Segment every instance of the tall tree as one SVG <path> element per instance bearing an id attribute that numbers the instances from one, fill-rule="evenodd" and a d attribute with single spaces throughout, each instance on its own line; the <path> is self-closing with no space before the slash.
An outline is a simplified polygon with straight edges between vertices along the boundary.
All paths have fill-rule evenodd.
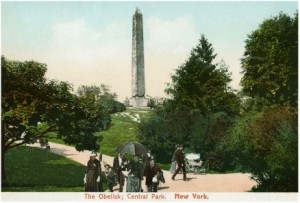
<path id="1" fill-rule="evenodd" d="M 29 143 L 33 143 L 38 139 L 47 136 L 47 132 L 55 132 L 68 144 L 74 144 L 77 150 L 96 150 L 100 147 L 97 143 L 98 137 L 93 134 L 103 128 L 103 120 L 107 115 L 103 109 L 95 106 L 93 100 L 79 98 L 75 95 L 71 93 L 72 88 L 68 83 L 55 81 L 47 81 L 44 76 L 47 70 L 46 65 L 37 62 L 31 61 L 20 62 L 7 60 L 3 55 L 1 65 L 2 71 L 2 103 L 1 120 L 2 124 L 1 133 L 1 141 L 2 151 L 1 155 L 2 167 L 2 186 L 7 185 L 4 162 L 6 152 L 10 149 Z"/>
<path id="2" fill-rule="evenodd" d="M 260 25 L 258 29 L 251 33 L 246 41 L 244 57 L 242 60 L 243 76 L 241 83 L 244 94 L 253 98 L 259 98 L 265 100 L 268 105 L 286 105 L 294 107 L 297 107 L 298 103 L 298 13 L 296 13 L 294 19 L 285 14 L 281 13 L 277 16 L 266 20 Z"/>
<path id="3" fill-rule="evenodd" d="M 192 49 L 189 59 L 180 67 L 176 71 L 172 78 L 172 84 L 170 84 L 166 90 L 167 93 L 172 96 L 172 106 L 176 108 L 181 108 L 190 110 L 193 109 L 199 109 L 203 113 L 213 113 L 221 111 L 231 114 L 237 114 L 239 111 L 239 106 L 240 102 L 239 99 L 234 92 L 228 85 L 231 80 L 227 66 L 223 61 L 219 64 L 215 64 L 214 61 L 216 54 L 214 54 L 214 50 L 211 43 L 210 44 L 203 34 L 198 45 Z"/>

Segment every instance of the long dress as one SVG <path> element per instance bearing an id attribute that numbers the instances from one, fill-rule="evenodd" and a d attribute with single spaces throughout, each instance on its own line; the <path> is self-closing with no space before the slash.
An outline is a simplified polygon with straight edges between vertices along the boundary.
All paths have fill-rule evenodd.
<path id="1" fill-rule="evenodd" d="M 100 163 L 97 159 L 93 159 L 95 160 L 90 159 L 87 164 L 86 173 L 86 177 L 85 192 L 98 192 L 100 191 L 99 182 L 97 182 L 98 175 L 99 177 L 101 173 L 101 167 Z"/>
<path id="2" fill-rule="evenodd" d="M 128 168 L 130 171 L 127 178 L 127 183 L 126 192 L 141 192 L 141 181 L 143 177 L 143 168 L 144 168 L 142 163 L 138 162 L 132 162 L 129 164 L 129 168 Z"/>

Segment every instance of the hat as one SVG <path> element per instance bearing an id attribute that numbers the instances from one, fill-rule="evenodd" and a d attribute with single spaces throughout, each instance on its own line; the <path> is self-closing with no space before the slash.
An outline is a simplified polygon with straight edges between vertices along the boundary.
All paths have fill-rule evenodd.
<path id="1" fill-rule="evenodd" d="M 91 152 L 90 157 L 94 156 L 98 156 L 97 155 L 95 152 Z"/>

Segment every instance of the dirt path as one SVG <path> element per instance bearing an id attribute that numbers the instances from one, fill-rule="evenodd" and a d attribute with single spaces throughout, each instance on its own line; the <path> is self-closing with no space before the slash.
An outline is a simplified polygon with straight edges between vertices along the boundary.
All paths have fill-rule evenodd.
<path id="1" fill-rule="evenodd" d="M 242 173 L 220 174 L 207 174 L 203 175 L 187 174 L 188 181 L 183 181 L 182 173 L 177 175 L 174 181 L 171 178 L 171 173 L 168 171 L 164 171 L 166 183 L 159 185 L 159 191 L 166 192 L 230 192 L 245 192 L 250 190 L 256 183 L 256 182 L 250 179 L 250 174 Z M 85 165 L 89 159 L 90 151 L 86 151 L 80 152 L 76 151 L 74 147 L 64 145 L 50 142 L 51 152 L 65 157 Z M 113 157 L 105 155 L 103 155 L 103 161 L 111 165 L 112 165 L 113 161 Z M 28 146 L 36 147 L 40 147 L 39 143 L 37 143 Z M 143 183 L 144 191 L 146 191 L 144 181 Z M 117 187 L 113 189 L 117 191 Z"/>

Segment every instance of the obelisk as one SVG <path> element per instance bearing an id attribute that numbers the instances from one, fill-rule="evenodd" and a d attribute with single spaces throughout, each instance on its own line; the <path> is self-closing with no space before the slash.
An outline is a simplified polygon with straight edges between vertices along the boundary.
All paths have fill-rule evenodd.
<path id="1" fill-rule="evenodd" d="M 133 107 L 146 107 L 147 105 L 147 101 L 145 98 L 145 82 L 144 61 L 144 54 L 143 33 L 143 20 L 141 11 L 137 8 L 133 16 L 132 38 L 132 96 L 130 100 L 130 105 Z"/>

